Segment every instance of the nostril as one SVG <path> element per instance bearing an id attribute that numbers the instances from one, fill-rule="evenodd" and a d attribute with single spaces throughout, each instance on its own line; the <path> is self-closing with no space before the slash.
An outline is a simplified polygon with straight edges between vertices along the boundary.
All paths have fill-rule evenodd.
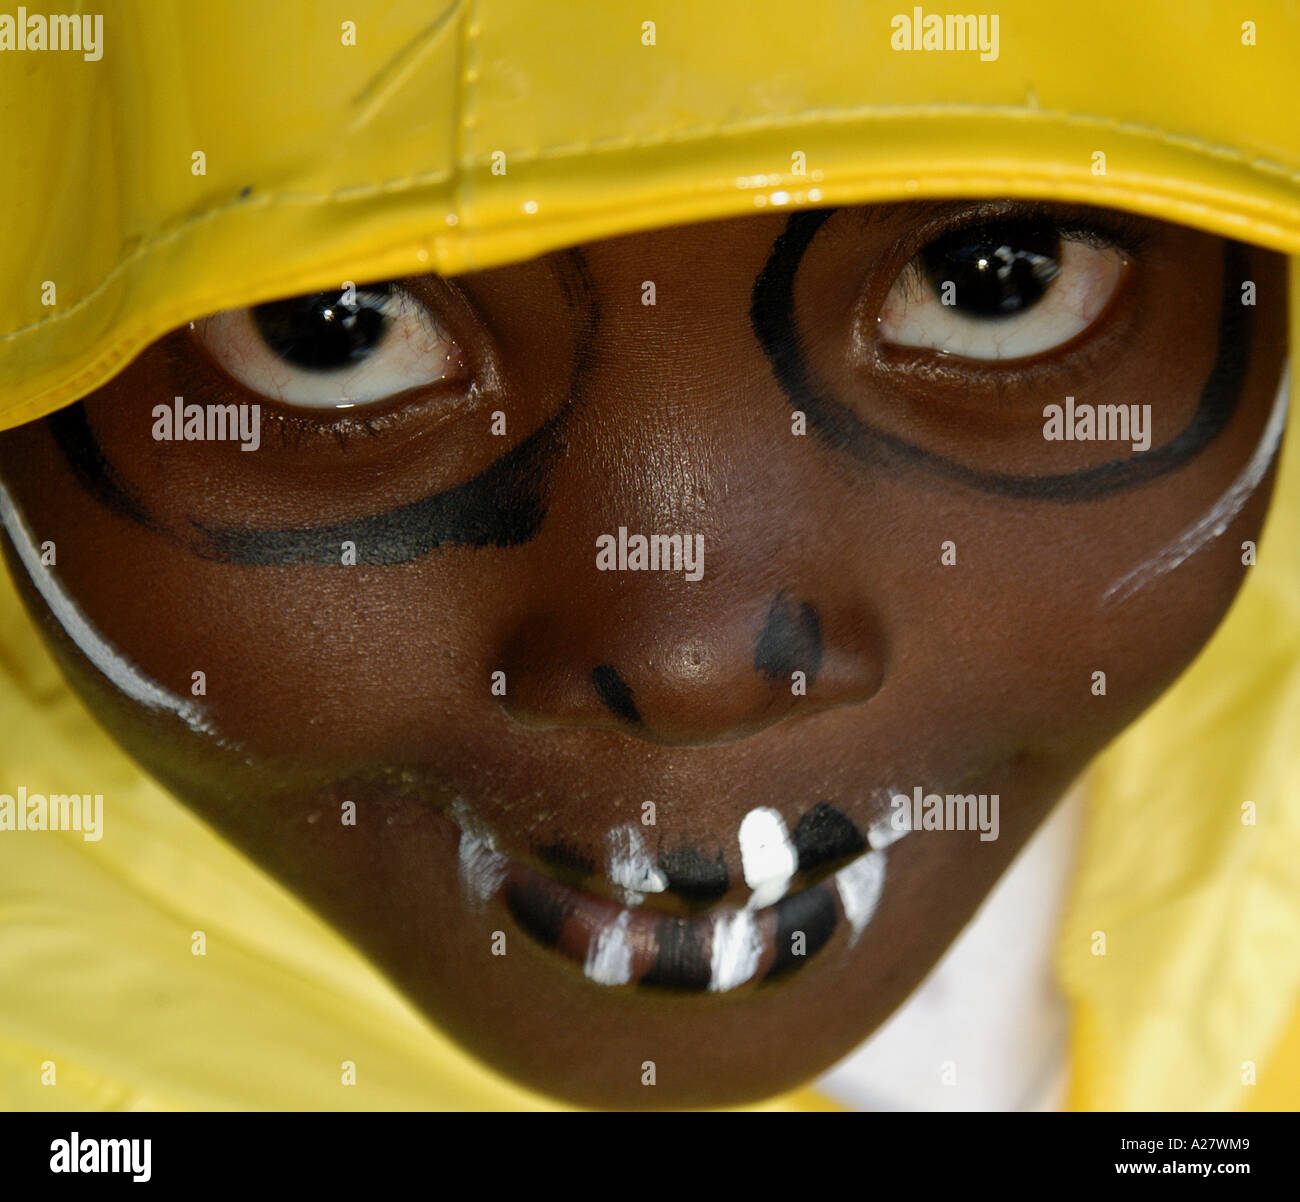
<path id="1" fill-rule="evenodd" d="M 613 665 L 603 664 L 592 670 L 591 679 L 595 690 L 602 703 L 616 716 L 627 722 L 640 726 L 643 722 L 634 701 L 632 690 L 621 677 Z"/>
<path id="2" fill-rule="evenodd" d="M 671 608 L 658 593 L 633 592 L 614 605 L 593 602 L 530 612 L 506 633 L 494 659 L 509 684 L 499 695 L 499 704 L 512 719 L 529 728 L 586 727 L 660 744 L 701 747 L 744 739 L 786 719 L 867 701 L 880 688 L 887 652 L 881 629 L 862 600 L 813 604 L 794 589 L 751 594 L 741 600 L 709 599 L 709 606 Z"/>

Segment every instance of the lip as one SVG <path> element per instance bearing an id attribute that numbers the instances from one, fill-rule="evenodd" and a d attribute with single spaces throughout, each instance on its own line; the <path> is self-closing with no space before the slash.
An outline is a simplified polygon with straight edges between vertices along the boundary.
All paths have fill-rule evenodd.
<path id="1" fill-rule="evenodd" d="M 769 905 L 755 905 L 756 893 L 745 907 L 718 906 L 688 917 L 672 916 L 657 908 L 616 902 L 564 883 L 540 871 L 497 854 L 480 836 L 461 828 L 459 850 L 462 881 L 475 909 L 499 897 L 513 920 L 534 943 L 579 967 L 589 982 L 606 987 L 630 986 L 691 992 L 725 992 L 787 976 L 813 960 L 842 926 L 853 943 L 870 917 L 883 886 L 885 848 L 902 834 L 879 822 L 869 829 L 863 852 L 825 878 L 780 896 Z"/>
<path id="2" fill-rule="evenodd" d="M 537 943 L 582 966 L 586 979 L 605 986 L 634 985 L 691 991 L 726 992 L 753 981 L 762 981 L 793 970 L 816 955 L 826 944 L 841 920 L 834 889 L 826 882 L 803 889 L 761 909 L 720 908 L 691 918 L 669 917 L 642 907 L 620 905 L 569 887 L 521 865 L 509 865 L 502 886 L 506 907 L 518 925 Z M 796 945 L 796 932 L 804 936 Z"/>

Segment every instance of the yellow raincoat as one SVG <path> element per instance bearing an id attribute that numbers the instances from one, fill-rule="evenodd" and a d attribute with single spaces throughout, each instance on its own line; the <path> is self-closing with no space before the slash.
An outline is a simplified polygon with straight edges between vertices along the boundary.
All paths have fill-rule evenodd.
<path id="1" fill-rule="evenodd" d="M 952 9 L 852 0 L 653 0 L 544 4 L 527 0 L 97 0 L 103 19 L 99 51 L 7 49 L 0 20 L 0 429 L 45 415 L 101 385 L 158 335 L 198 315 L 358 279 L 487 268 L 612 234 L 788 207 L 946 196 L 1038 197 L 1130 209 L 1300 256 L 1300 8 L 1288 0 L 1257 0 L 1249 6 L 1097 0 L 1085 7 L 999 0 L 995 49 L 896 50 L 897 24 Z M 61 680 L 6 580 L 0 584 L 0 791 L 103 792 L 105 837 L 0 832 L 0 1105 L 22 1108 L 475 1108 L 550 1106 L 479 1065 L 426 1025 L 356 951 L 142 774 L 100 731 Z M 1300 449 L 1290 435 L 1260 556 L 1229 619 L 1181 681 L 1099 761 L 1089 779 L 1088 824 L 1057 951 L 1058 974 L 1073 1010 L 1069 1103 L 1076 1108 L 1296 1108 L 1300 1096 Z M 773 1106 L 818 1106 L 808 1093 L 773 1100 Z M 339 1087 L 342 1061 L 356 1062 L 357 1085 Z M 1090 954 L 1097 930 L 1107 932 L 1108 955 Z M 206 932 L 207 956 L 190 955 L 197 930 Z M 1300 331 L 1293 270 L 1292 344 Z"/>

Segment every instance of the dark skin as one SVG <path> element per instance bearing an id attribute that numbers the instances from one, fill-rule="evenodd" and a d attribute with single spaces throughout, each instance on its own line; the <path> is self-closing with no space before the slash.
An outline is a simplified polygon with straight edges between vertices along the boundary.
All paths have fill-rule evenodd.
<path id="1" fill-rule="evenodd" d="M 903 267 L 947 229 L 1020 211 L 961 202 L 764 215 L 626 236 L 455 279 L 404 281 L 457 341 L 449 377 L 343 413 L 281 405 L 234 379 L 187 329 L 167 336 L 74 412 L 0 435 L 0 473 L 39 539 L 57 543 L 57 577 L 98 632 L 147 677 L 189 699 L 193 671 L 206 673 L 205 735 L 122 694 L 89 662 L 48 610 L 5 541 L 12 571 L 70 681 L 107 728 L 150 772 L 360 946 L 428 1016 L 482 1058 L 537 1089 L 583 1104 L 626 1107 L 708 1106 L 754 1100 L 803 1083 L 850 1051 L 907 998 L 1086 763 L 1175 679 L 1218 626 L 1244 577 L 1240 543 L 1257 538 L 1270 499 L 1271 472 L 1221 537 L 1119 603 L 1105 591 L 1198 519 L 1230 485 L 1261 440 L 1286 354 L 1283 259 L 1149 219 L 1126 219 L 1137 240 L 1113 292 L 1077 306 L 1088 321 L 1054 348 L 999 360 L 889 343 L 876 322 Z M 862 833 L 881 812 L 880 790 L 998 793 L 1001 832 L 917 831 L 890 847 L 880 904 L 855 943 L 841 915 L 824 944 L 791 972 L 726 991 L 596 984 L 522 925 L 500 891 L 478 911 L 465 900 L 452 807 L 466 804 L 510 860 L 619 905 L 625 898 L 605 870 L 608 832 L 656 807 L 644 841 L 685 884 L 704 861 L 726 872 L 707 897 L 669 890 L 642 903 L 651 916 L 708 916 L 746 903 L 736 829 L 751 809 L 774 808 L 792 831 L 821 802 Z M 263 404 L 262 447 L 249 455 L 233 442 L 154 441 L 151 410 L 174 397 Z M 1044 441 L 1042 408 L 1069 396 L 1095 404 L 1151 404 L 1151 453 L 1122 443 Z M 705 574 L 596 571 L 596 538 L 618 530 L 704 534 Z M 796 877 L 790 893 L 816 887 L 849 853 Z M 1232 309 L 1242 278 L 1256 281 L 1257 305 Z M 343 538 L 357 542 L 355 567 L 338 561 Z M 791 672 L 806 672 L 806 696 L 791 691 Z M 506 435 L 490 433 L 493 412 L 507 414 Z M 806 413 L 807 434 L 792 434 L 792 411 Z"/>

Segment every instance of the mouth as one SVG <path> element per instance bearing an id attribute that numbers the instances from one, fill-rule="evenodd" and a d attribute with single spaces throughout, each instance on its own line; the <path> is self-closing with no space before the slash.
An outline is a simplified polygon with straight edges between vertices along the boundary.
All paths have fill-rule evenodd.
<path id="1" fill-rule="evenodd" d="M 824 840 L 797 839 L 788 842 L 789 852 L 783 864 L 779 846 L 759 845 L 750 861 L 760 865 L 748 879 L 752 890 L 744 906 L 715 905 L 685 917 L 666 913 L 660 904 L 645 905 L 646 892 L 664 888 L 664 874 L 644 859 L 636 875 L 618 881 L 623 903 L 559 879 L 533 866 L 507 859 L 494 849 L 493 842 L 461 811 L 458 815 L 460 875 L 472 908 L 480 909 L 499 896 L 517 927 L 537 945 L 580 969 L 588 982 L 601 986 L 721 993 L 786 977 L 808 964 L 844 926 L 851 945 L 869 922 L 884 885 L 886 848 L 908 831 L 893 826 L 887 818 L 872 825 L 852 856 L 828 857 Z M 627 831 L 625 841 L 631 844 L 636 837 Z"/>

